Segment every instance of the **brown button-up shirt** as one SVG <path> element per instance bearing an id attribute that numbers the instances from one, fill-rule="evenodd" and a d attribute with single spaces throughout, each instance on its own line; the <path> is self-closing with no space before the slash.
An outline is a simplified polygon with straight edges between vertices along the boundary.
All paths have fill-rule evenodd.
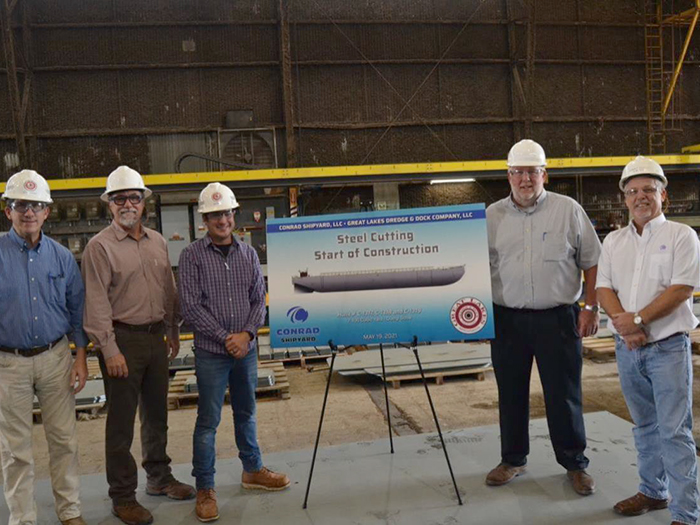
<path id="1" fill-rule="evenodd" d="M 94 344 L 100 348 L 104 357 L 108 358 L 120 353 L 114 336 L 113 322 L 119 322 L 136 325 L 143 325 L 164 321 L 168 338 L 179 338 L 179 308 L 174 278 L 170 264 L 165 238 L 154 230 L 143 227 L 143 235 L 137 241 L 113 221 L 111 225 L 93 237 L 84 250 L 81 266 L 86 288 L 86 301 L 84 313 L 84 329 Z"/>

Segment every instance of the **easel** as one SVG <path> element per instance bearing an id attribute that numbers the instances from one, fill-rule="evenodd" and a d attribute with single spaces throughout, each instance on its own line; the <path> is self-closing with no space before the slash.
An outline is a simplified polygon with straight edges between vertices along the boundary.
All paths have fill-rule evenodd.
<path id="1" fill-rule="evenodd" d="M 463 504 L 456 482 L 437 416 L 427 382 L 418 353 L 418 341 L 417 336 L 414 336 L 411 345 L 400 344 L 403 346 L 412 350 L 415 356 L 418 365 L 425 390 L 436 425 L 440 440 L 459 505 Z M 331 349 L 331 360 L 316 439 L 303 506 L 303 510 L 307 508 L 308 499 L 315 463 L 324 417 L 329 390 L 336 356 L 338 352 L 338 349 L 331 339 L 328 343 Z M 384 359 L 383 344 L 379 345 L 382 367 L 382 380 L 383 380 L 389 432 L 390 446 L 392 455 L 394 451 L 391 422 Z"/>

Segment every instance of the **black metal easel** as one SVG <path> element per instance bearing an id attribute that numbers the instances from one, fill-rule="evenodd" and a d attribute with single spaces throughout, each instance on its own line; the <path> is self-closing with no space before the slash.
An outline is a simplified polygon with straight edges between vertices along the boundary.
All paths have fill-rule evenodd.
<path id="1" fill-rule="evenodd" d="M 437 429 L 445 456 L 452 481 L 459 505 L 463 505 L 453 472 L 451 464 L 432 399 L 427 382 L 418 353 L 418 343 L 417 336 L 414 336 L 411 345 L 400 345 L 412 350 L 415 356 Z M 303 510 L 307 508 L 308 499 L 323 422 L 324 419 L 326 406 L 335 360 L 338 349 L 331 339 L 328 343 L 331 349 L 331 360 L 321 413 L 307 485 L 303 506 Z M 380 352 L 382 364 L 382 378 L 384 387 L 391 452 L 393 454 L 394 450 L 386 378 L 383 349 L 383 345 L 380 343 Z"/>

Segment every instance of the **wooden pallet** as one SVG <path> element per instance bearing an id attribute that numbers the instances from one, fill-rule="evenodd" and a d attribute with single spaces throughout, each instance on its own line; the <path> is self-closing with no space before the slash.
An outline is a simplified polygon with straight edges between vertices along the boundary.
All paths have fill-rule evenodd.
<path id="1" fill-rule="evenodd" d="M 102 378 L 102 374 L 99 363 L 99 358 L 90 356 L 87 359 L 88 379 Z"/>
<path id="2" fill-rule="evenodd" d="M 324 361 L 330 358 L 332 354 L 327 354 L 325 355 L 309 355 L 291 358 L 285 358 L 274 360 L 260 360 L 258 364 L 262 365 L 272 363 L 284 363 L 290 365 L 294 365 L 298 364 L 302 368 L 307 368 L 307 363 L 316 363 L 319 361 Z M 337 356 L 346 355 L 346 352 L 338 352 Z"/>
<path id="3" fill-rule="evenodd" d="M 80 405 L 76 405 L 75 409 L 76 413 L 76 417 L 80 413 L 84 413 L 97 414 L 105 405 L 104 401 L 99 403 L 96 403 Z M 42 413 L 41 408 L 33 408 L 32 412 L 33 418 L 34 423 L 42 423 Z"/>
<path id="4" fill-rule="evenodd" d="M 258 397 L 258 401 L 280 399 L 290 399 L 289 381 L 283 364 L 275 361 L 264 363 L 258 363 L 258 368 L 273 369 L 275 377 L 275 386 L 260 387 L 256 389 L 256 397 Z M 199 396 L 197 392 L 185 392 L 184 390 L 187 379 L 195 374 L 195 370 L 184 370 L 176 372 L 170 383 L 168 397 L 168 409 L 171 410 L 182 408 L 186 406 L 195 407 Z M 228 390 L 225 397 L 228 401 Z"/>
<path id="5" fill-rule="evenodd" d="M 583 356 L 595 362 L 607 362 L 615 360 L 615 339 L 611 337 L 602 338 L 588 337 L 583 339 L 582 343 L 583 347 Z"/>
<path id="6" fill-rule="evenodd" d="M 691 342 L 692 353 L 696 354 L 700 354 L 700 329 L 695 329 L 690 332 L 690 336 Z"/>
<path id="7" fill-rule="evenodd" d="M 446 377 L 461 377 L 474 376 L 479 381 L 484 381 L 486 372 L 494 370 L 490 367 L 470 368 L 425 372 L 426 379 L 434 379 L 437 385 L 443 384 Z M 387 383 L 390 383 L 394 389 L 400 388 L 402 382 L 409 381 L 422 380 L 420 373 L 416 374 L 403 374 L 387 375 L 386 378 Z"/>

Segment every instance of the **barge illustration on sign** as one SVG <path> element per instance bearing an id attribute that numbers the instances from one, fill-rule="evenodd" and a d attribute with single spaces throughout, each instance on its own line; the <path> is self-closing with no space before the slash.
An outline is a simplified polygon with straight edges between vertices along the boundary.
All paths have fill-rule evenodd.
<path id="1" fill-rule="evenodd" d="M 352 271 L 333 273 L 322 273 L 316 276 L 310 275 L 304 271 L 300 271 L 298 277 L 292 277 L 295 292 L 299 293 L 356 291 L 386 289 L 421 287 L 446 286 L 457 282 L 464 276 L 465 270 L 464 265 L 445 267 L 427 267 L 374 270 Z"/>

